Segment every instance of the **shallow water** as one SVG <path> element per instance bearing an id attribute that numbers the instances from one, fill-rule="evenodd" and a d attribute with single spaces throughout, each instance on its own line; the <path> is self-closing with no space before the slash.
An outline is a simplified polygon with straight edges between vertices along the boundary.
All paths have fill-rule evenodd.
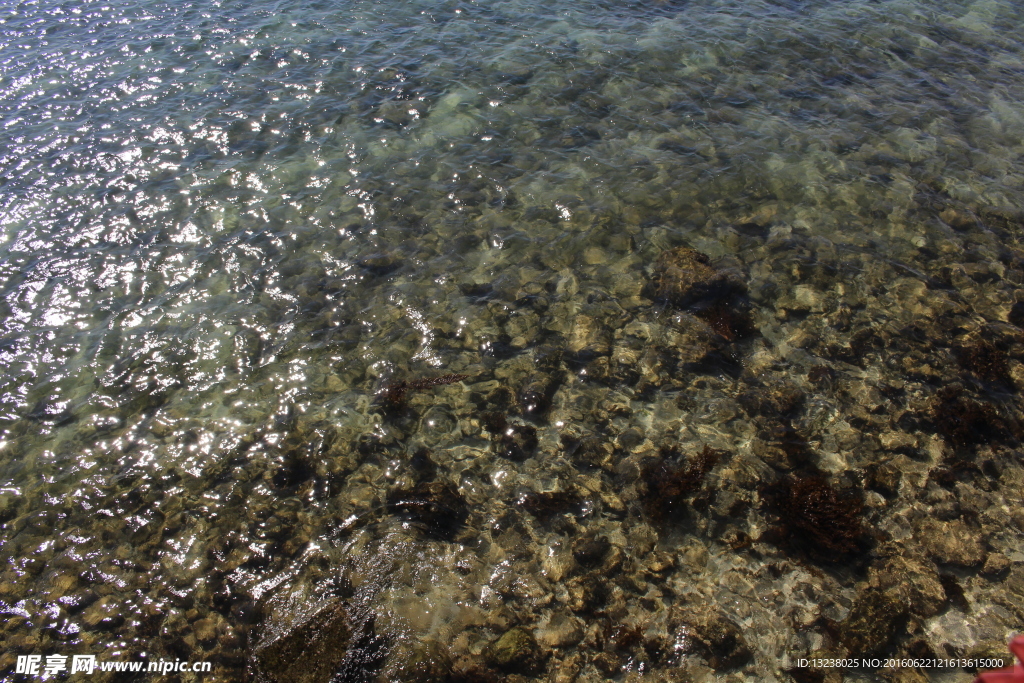
<path id="1" fill-rule="evenodd" d="M 1024 469 L 1019 388 L 1024 388 L 1024 253 L 1024 51 L 1019 4 L 1008 2 L 527 2 L 488 3 L 23 3 L 4 8 L 0 26 L 0 383 L 0 612 L 0 671 L 13 672 L 17 655 L 94 654 L 111 659 L 212 661 L 206 680 L 252 680 L 260 666 L 258 648 L 324 605 L 343 604 L 352 629 L 343 680 L 486 680 L 510 674 L 548 680 L 891 680 L 892 670 L 798 670 L 799 658 L 826 656 L 970 657 L 1001 652 L 1008 634 L 1024 630 Z M 771 501 L 796 478 L 812 476 L 857 499 L 864 533 L 854 550 L 829 557 Z M 728 300 L 750 327 L 653 293 L 659 255 L 685 244 L 744 290 Z M 662 512 L 652 475 L 660 463 L 690 463 L 706 444 L 720 455 L 698 484 Z M 538 641 L 531 659 L 502 662 L 494 642 L 518 626 Z M 738 647 L 706 634 L 724 622 L 744 634 Z M 921 669 L 932 680 L 967 680 L 964 669 Z M 884 588 L 899 598 L 874 610 L 870 597 Z M 858 614 L 879 627 L 860 632 Z"/>

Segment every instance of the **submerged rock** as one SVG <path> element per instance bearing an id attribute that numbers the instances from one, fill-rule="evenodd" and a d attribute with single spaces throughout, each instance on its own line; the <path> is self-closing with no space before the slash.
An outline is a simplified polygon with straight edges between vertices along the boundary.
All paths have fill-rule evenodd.
<path id="1" fill-rule="evenodd" d="M 560 443 L 565 454 L 570 457 L 578 466 L 604 469 L 610 471 L 614 470 L 614 447 L 609 442 L 593 436 L 583 436 L 576 433 L 567 432 L 560 435 Z"/>
<path id="2" fill-rule="evenodd" d="M 519 503 L 523 509 L 541 521 L 547 521 L 556 516 L 569 512 L 579 514 L 582 510 L 585 501 L 576 493 L 571 491 L 552 491 L 548 492 L 529 492 L 520 498 Z"/>
<path id="3" fill-rule="evenodd" d="M 418 482 L 434 480 L 437 476 L 437 466 L 432 458 L 429 450 L 425 448 L 419 448 L 410 459 L 409 464 L 414 476 Z"/>
<path id="4" fill-rule="evenodd" d="M 375 405 L 379 406 L 386 415 L 394 416 L 406 412 L 408 397 L 410 393 L 422 391 L 434 387 L 452 384 L 467 379 L 467 375 L 451 373 L 436 377 L 407 380 L 391 381 L 383 384 L 377 392 L 375 398 Z"/>
<path id="5" fill-rule="evenodd" d="M 593 567 L 599 565 L 612 546 L 609 541 L 604 535 L 591 538 L 581 538 L 574 542 L 572 546 L 572 553 L 575 560 L 583 567 Z"/>
<path id="6" fill-rule="evenodd" d="M 858 595 L 847 617 L 839 626 L 840 639 L 853 655 L 872 655 L 886 650 L 907 620 L 907 606 L 896 594 L 870 587 Z"/>
<path id="7" fill-rule="evenodd" d="M 967 567 L 977 567 L 985 561 L 986 553 L 979 533 L 960 520 L 945 522 L 933 519 L 925 519 L 918 529 L 916 535 L 922 547 L 933 560 L 939 563 Z"/>
<path id="8" fill-rule="evenodd" d="M 462 528 L 468 515 L 468 509 L 462 496 L 448 483 L 435 481 L 420 483 L 411 488 L 398 490 L 389 495 L 386 508 L 393 514 L 404 514 L 429 535 L 444 540 L 451 540 Z"/>
<path id="9" fill-rule="evenodd" d="M 289 629 L 282 632 L 265 634 L 254 650 L 255 665 L 257 681 L 294 681 L 298 683 L 313 683 L 329 680 L 339 667 L 344 656 L 351 634 L 344 605 L 339 602 L 328 602 Z"/>
<path id="10" fill-rule="evenodd" d="M 680 513 L 686 507 L 686 498 L 700 488 L 706 475 L 718 463 L 721 453 L 706 446 L 684 465 L 677 465 L 670 461 L 671 451 L 663 451 L 661 459 L 646 466 L 641 473 L 642 479 L 646 485 L 646 494 L 643 500 L 644 509 L 648 517 L 653 520 L 662 520 Z"/>
<path id="11" fill-rule="evenodd" d="M 1024 329 L 1024 301 L 1018 301 L 1013 304 L 1007 316 L 1007 321 L 1019 328 Z"/>
<path id="12" fill-rule="evenodd" d="M 502 670 L 528 674 L 538 673 L 542 667 L 541 653 L 534 637 L 530 631 L 522 627 L 516 627 L 507 631 L 487 648 L 486 656 L 489 663 Z"/>
<path id="13" fill-rule="evenodd" d="M 541 417 L 549 411 L 552 399 L 559 386 L 561 378 L 556 375 L 542 373 L 533 376 L 526 380 L 521 388 L 518 399 L 523 414 L 530 417 Z"/>
<path id="14" fill-rule="evenodd" d="M 747 338 L 755 334 L 756 330 L 747 305 L 735 301 L 716 301 L 709 305 L 697 308 L 693 313 L 701 319 L 717 334 L 729 342 Z"/>
<path id="15" fill-rule="evenodd" d="M 535 428 L 529 425 L 510 424 L 506 425 L 496 443 L 497 450 L 500 455 L 514 461 L 521 461 L 531 456 L 538 444 Z"/>
<path id="16" fill-rule="evenodd" d="M 688 313 L 681 313 L 673 317 L 664 339 L 664 348 L 663 355 L 666 360 L 671 360 L 680 368 L 687 371 L 706 363 L 720 352 L 724 346 L 711 328 L 698 318 Z"/>
<path id="17" fill-rule="evenodd" d="M 357 265 L 371 275 L 376 276 L 383 276 L 391 273 L 401 267 L 402 263 L 401 259 L 393 254 L 381 253 L 373 253 L 357 261 Z"/>
<path id="18" fill-rule="evenodd" d="M 991 405 L 973 400 L 963 395 L 963 390 L 952 385 L 938 390 L 932 402 L 932 413 L 936 427 L 941 434 L 957 445 L 968 445 L 1003 439 L 1007 434 L 1006 425 L 1000 419 Z"/>
<path id="19" fill-rule="evenodd" d="M 984 576 L 991 579 L 999 578 L 1009 570 L 1012 564 L 1008 557 L 1000 553 L 991 553 L 988 556 L 980 572 Z"/>
<path id="20" fill-rule="evenodd" d="M 818 474 L 800 477 L 790 476 L 773 486 L 766 488 L 763 493 L 769 509 L 777 515 L 780 524 L 772 533 L 778 543 L 794 550 L 804 552 L 813 559 L 824 562 L 838 562 L 861 550 L 866 541 L 866 533 L 861 521 L 863 506 L 860 496 L 854 491 L 839 491 Z"/>
<path id="21" fill-rule="evenodd" d="M 1013 382 L 1010 373 L 1007 354 L 988 341 L 981 339 L 972 343 L 955 346 L 954 351 L 958 362 L 962 368 L 968 370 L 981 380 L 988 382 L 1001 384 L 1007 387 L 1013 387 Z"/>
<path id="22" fill-rule="evenodd" d="M 337 680 L 352 681 L 368 681 L 383 662 L 386 652 L 385 641 L 374 633 L 373 619 L 355 620 L 343 600 L 326 600 L 309 612 L 296 618 L 290 608 L 271 613 L 258 643 L 253 650 L 251 666 L 259 683 L 326 683 Z"/>
<path id="23" fill-rule="evenodd" d="M 728 275 L 711 266 L 709 257 L 699 251 L 686 247 L 678 247 L 662 253 L 655 261 L 650 284 L 647 294 L 656 301 L 665 301 L 681 307 L 692 305 L 699 302 L 720 299 L 742 289 L 742 285 Z"/>
<path id="24" fill-rule="evenodd" d="M 684 610 L 676 619 L 676 650 L 678 654 L 696 654 L 703 657 L 713 669 L 719 670 L 735 668 L 747 663 L 752 657 L 752 653 L 744 638 L 740 629 L 734 622 L 710 607 L 703 606 Z"/>
<path id="25" fill-rule="evenodd" d="M 899 492 L 902 475 L 901 471 L 893 462 L 885 462 L 881 463 L 870 463 L 865 468 L 865 484 L 867 488 L 876 491 L 889 498 L 895 497 Z"/>
<path id="26" fill-rule="evenodd" d="M 778 469 L 786 471 L 793 470 L 805 465 L 810 461 L 812 453 L 805 438 L 788 420 L 775 422 L 767 420 L 758 435 L 751 443 L 751 449 L 754 454 L 768 464 Z"/>
<path id="27" fill-rule="evenodd" d="M 438 679 L 455 683 L 500 683 L 509 679 L 487 665 L 482 655 L 475 656 L 469 655 L 463 655 L 454 662 L 452 673 L 448 678 Z"/>
<path id="28" fill-rule="evenodd" d="M 789 418 L 803 405 L 805 396 L 802 390 L 792 382 L 785 381 L 772 386 L 760 387 L 743 392 L 736 398 L 740 404 L 749 415 L 773 418 Z"/>
<path id="29" fill-rule="evenodd" d="M 591 572 L 585 575 L 575 577 L 566 582 L 566 590 L 568 597 L 566 604 L 573 612 L 582 613 L 589 613 L 594 611 L 608 600 L 610 591 L 606 577 L 594 575 L 600 572 Z"/>
<path id="30" fill-rule="evenodd" d="M 917 616 L 929 617 L 939 613 L 948 600 L 937 569 L 934 564 L 922 558 L 896 556 L 888 559 L 880 568 L 872 568 L 872 584 L 877 586 L 883 591 L 901 596 L 910 611 Z"/>
<path id="31" fill-rule="evenodd" d="M 935 394 L 932 403 L 932 414 L 937 431 L 955 445 L 965 446 L 1006 440 L 1010 435 L 1005 423 L 990 404 L 976 401 L 964 396 L 963 388 L 954 385 L 944 387 Z"/>
<path id="32" fill-rule="evenodd" d="M 554 612 L 547 624 L 540 629 L 540 644 L 548 648 L 564 648 L 573 646 L 580 642 L 584 635 L 581 620 L 564 612 Z"/>
<path id="33" fill-rule="evenodd" d="M 431 640 L 424 643 L 417 643 L 411 647 L 407 646 L 404 652 L 400 650 L 392 654 L 392 661 L 398 661 L 398 669 L 397 674 L 401 680 L 410 683 L 432 683 L 450 680 L 453 672 L 453 663 L 449 653 L 445 647 L 436 641 Z"/>
<path id="34" fill-rule="evenodd" d="M 567 351 L 577 362 L 586 363 L 597 357 L 609 355 L 613 338 L 613 331 L 601 320 L 595 317 L 584 315 L 578 315 L 574 321 L 572 328 L 567 340 Z"/>

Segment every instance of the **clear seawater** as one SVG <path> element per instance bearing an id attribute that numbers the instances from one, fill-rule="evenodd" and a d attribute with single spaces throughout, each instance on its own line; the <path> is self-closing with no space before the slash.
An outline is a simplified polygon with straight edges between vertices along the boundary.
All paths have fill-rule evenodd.
<path id="1" fill-rule="evenodd" d="M 1011 632 L 1024 630 L 1024 467 L 1015 438 L 1024 353 L 1013 305 L 1024 298 L 1024 8 L 1012 0 L 759 0 L 121 2 L 44 0 L 0 5 L 0 677 L 12 678 L 18 655 L 91 654 L 117 661 L 184 659 L 214 663 L 204 680 L 254 680 L 257 646 L 327 601 L 341 600 L 375 644 L 361 669 L 348 658 L 346 680 L 414 680 L 425 656 L 440 670 L 544 680 L 882 680 L 883 670 L 792 672 L 812 652 L 840 655 L 859 593 L 901 552 L 941 576 L 947 601 L 923 615 L 911 609 L 880 653 L 955 656 L 997 651 Z M 777 539 L 763 487 L 809 469 L 861 494 L 872 547 L 848 567 L 801 555 Z M 660 253 L 685 244 L 745 284 L 754 333 L 708 355 L 695 320 L 645 291 Z M 707 445 L 725 454 L 679 519 L 655 520 L 644 506 L 644 463 Z M 433 533 L 394 500 L 425 477 L 458 492 L 469 514 L 457 533 Z M 689 613 L 715 612 L 745 633 L 750 657 L 734 667 L 684 643 Z M 951 384 L 1001 416 L 990 438 L 950 437 L 937 395 Z M 517 625 L 536 637 L 541 665 L 495 665 L 493 642 Z M 488 422 L 495 412 L 536 429 L 537 447 L 511 460 Z M 453 373 L 465 378 L 412 392 L 398 412 L 381 405 L 387 386 Z M 795 385 L 800 405 L 771 417 L 742 397 Z M 574 542 L 600 537 L 613 548 L 596 569 L 573 559 Z M 788 463 L 770 436 L 781 426 L 798 432 L 805 461 Z M 533 380 L 552 388 L 550 411 L 534 415 L 518 403 Z M 963 358 L 985 341 L 1004 359 L 993 376 Z M 900 675 L 968 681 L 965 670 L 929 669 Z M 930 546 L 945 533 L 967 537 L 968 551 Z M 877 484 L 879 467 L 899 474 L 897 487 Z M 556 509 L 530 507 L 539 495 Z"/>

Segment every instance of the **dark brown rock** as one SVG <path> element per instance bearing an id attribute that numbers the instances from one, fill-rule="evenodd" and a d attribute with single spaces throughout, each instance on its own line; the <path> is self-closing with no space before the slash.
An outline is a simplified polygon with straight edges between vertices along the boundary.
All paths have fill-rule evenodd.
<path id="1" fill-rule="evenodd" d="M 1007 321 L 1019 328 L 1024 329 L 1024 301 L 1018 301 L 1013 304 L 1007 316 Z"/>
<path id="2" fill-rule="evenodd" d="M 993 553 L 988 556 L 980 573 L 987 578 L 994 580 L 1001 577 L 1006 574 L 1011 566 L 1011 562 L 1006 556 L 999 553 Z"/>
<path id="3" fill-rule="evenodd" d="M 257 680 L 269 683 L 327 683 L 340 668 L 347 652 L 352 634 L 345 605 L 339 601 L 329 601 L 288 627 L 271 627 L 254 649 L 254 661 Z"/>
<path id="4" fill-rule="evenodd" d="M 550 408 L 552 399 L 559 386 L 560 378 L 553 374 L 542 373 L 530 377 L 523 385 L 519 394 L 519 404 L 524 415 L 535 417 L 540 417 L 546 414 Z"/>
<path id="5" fill-rule="evenodd" d="M 387 509 L 393 514 L 401 514 L 406 516 L 431 536 L 445 540 L 451 540 L 463 526 L 468 515 L 468 509 L 462 496 L 448 483 L 434 481 L 420 483 L 410 488 L 395 491 L 388 496 Z"/>
<path id="6" fill-rule="evenodd" d="M 402 263 L 401 259 L 394 254 L 382 253 L 373 253 L 357 261 L 357 265 L 370 274 L 376 276 L 383 276 L 391 273 L 401 267 Z"/>
<path id="7" fill-rule="evenodd" d="M 531 456 L 538 444 L 535 428 L 529 425 L 513 424 L 507 424 L 496 441 L 497 452 L 504 457 L 516 461 L 521 461 Z"/>
<path id="8" fill-rule="evenodd" d="M 566 605 L 573 611 L 579 613 L 586 613 L 593 612 L 607 601 L 609 593 L 608 580 L 602 576 L 594 576 L 595 571 L 585 575 L 572 578 L 566 584 L 568 599 Z"/>
<path id="9" fill-rule="evenodd" d="M 987 382 L 998 383 L 1008 387 L 1013 387 L 1013 382 L 1010 376 L 1007 354 L 985 339 L 980 339 L 975 341 L 955 346 L 954 351 L 958 362 L 962 368 L 968 370 L 980 379 Z"/>
<path id="10" fill-rule="evenodd" d="M 584 436 L 578 439 L 576 435 L 567 433 L 559 437 L 564 451 L 578 465 L 589 467 L 600 468 L 610 471 L 614 469 L 614 447 L 609 443 L 595 436 Z"/>
<path id="11" fill-rule="evenodd" d="M 397 673 L 398 679 L 408 683 L 433 683 L 452 680 L 453 666 L 449 653 L 445 647 L 436 641 L 428 641 L 424 643 L 418 643 L 404 651 L 392 652 L 392 661 L 397 661 L 399 668 Z"/>
<path id="12" fill-rule="evenodd" d="M 740 285 L 726 274 L 717 270 L 710 265 L 710 259 L 704 254 L 688 247 L 678 247 L 662 253 L 655 261 L 650 286 L 648 292 L 653 300 L 669 302 L 677 306 L 688 306 L 698 302 L 719 299 L 741 289 Z"/>
<path id="13" fill-rule="evenodd" d="M 598 536 L 593 538 L 584 538 L 578 539 L 573 543 L 572 548 L 573 557 L 582 567 L 593 567 L 601 563 L 601 562 L 612 546 L 605 536 Z"/>
<path id="14" fill-rule="evenodd" d="M 894 593 L 870 587 L 858 595 L 847 617 L 840 625 L 839 631 L 841 640 L 851 655 L 857 656 L 878 654 L 890 646 L 900 630 L 906 623 L 908 610 L 906 604 Z"/>
<path id="15" fill-rule="evenodd" d="M 793 470 L 805 465 L 810 461 L 812 453 L 803 435 L 788 421 L 765 421 L 763 426 L 757 438 L 752 441 L 751 448 L 753 453 L 767 463 L 778 469 L 786 471 Z"/>
<path id="16" fill-rule="evenodd" d="M 610 652 L 602 652 L 595 655 L 591 661 L 594 666 L 598 670 L 609 679 L 611 679 L 622 673 L 623 666 L 625 662 L 625 657 L 621 654 Z"/>
<path id="17" fill-rule="evenodd" d="M 447 679 L 439 679 L 449 681 L 453 683 L 503 683 L 509 679 L 487 666 L 482 655 L 478 656 L 463 655 L 456 660 L 453 666 L 453 671 Z"/>
<path id="18" fill-rule="evenodd" d="M 719 300 L 704 306 L 697 307 L 694 313 L 697 317 L 706 322 L 713 331 L 729 342 L 747 338 L 755 334 L 757 330 L 751 317 L 748 306 L 735 300 Z"/>
<path id="19" fill-rule="evenodd" d="M 407 406 L 408 394 L 425 390 L 432 387 L 453 384 L 467 378 L 468 376 L 454 373 L 450 373 L 438 377 L 393 381 L 388 382 L 381 386 L 375 397 L 375 404 L 381 407 L 386 414 L 392 415 L 404 412 Z"/>

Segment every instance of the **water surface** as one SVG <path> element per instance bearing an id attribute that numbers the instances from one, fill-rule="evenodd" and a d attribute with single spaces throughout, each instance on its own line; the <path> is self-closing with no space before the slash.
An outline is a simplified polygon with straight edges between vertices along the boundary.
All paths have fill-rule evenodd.
<path id="1" fill-rule="evenodd" d="M 92 654 L 120 660 L 211 660 L 216 680 L 251 680 L 256 646 L 324 604 L 344 603 L 355 630 L 343 680 L 522 675 L 543 680 L 831 680 L 824 671 L 793 671 L 809 655 L 966 657 L 995 652 L 1024 625 L 1019 388 L 1023 381 L 1024 104 L 1020 6 L 1012 2 L 471 2 L 24 2 L 5 6 L 0 23 L 0 571 L 1 671 L 12 672 L 18 654 Z M 849 557 L 826 557 L 781 518 L 771 495 L 802 477 L 817 477 L 858 500 L 864 534 Z M 651 293 L 659 255 L 683 245 L 699 251 L 745 290 L 728 301 L 750 321 L 747 331 Z M 659 462 L 685 467 L 708 445 L 719 459 L 665 516 L 649 505 Z M 501 662 L 493 643 L 518 626 L 538 641 L 531 661 Z M 406 402 L 382 401 L 396 385 L 462 374 L 406 393 Z M 746 634 L 734 648 L 709 635 L 718 623 Z M 927 669 L 933 680 L 963 680 L 966 671 Z M 874 589 L 901 596 L 873 611 Z M 876 680 L 885 672 L 861 669 L 850 680 Z M 859 617 L 879 626 L 861 634 Z"/>

